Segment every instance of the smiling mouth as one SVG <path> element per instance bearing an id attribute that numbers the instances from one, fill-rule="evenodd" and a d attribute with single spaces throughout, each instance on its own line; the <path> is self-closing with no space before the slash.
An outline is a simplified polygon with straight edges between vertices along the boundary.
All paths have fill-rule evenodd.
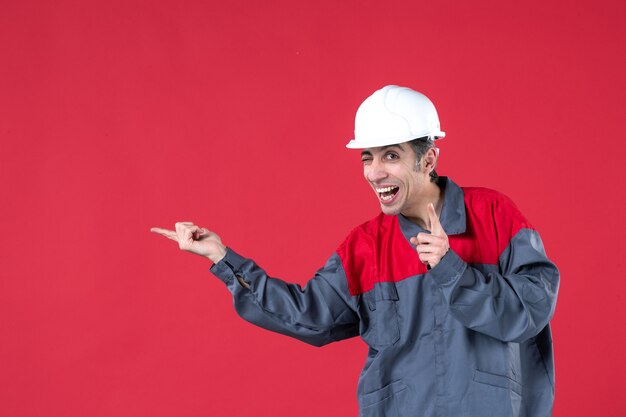
<path id="1" fill-rule="evenodd" d="M 391 186 L 382 188 L 377 188 L 374 190 L 378 193 L 379 197 L 382 201 L 386 201 L 391 200 L 394 196 L 399 190 L 399 186 Z"/>

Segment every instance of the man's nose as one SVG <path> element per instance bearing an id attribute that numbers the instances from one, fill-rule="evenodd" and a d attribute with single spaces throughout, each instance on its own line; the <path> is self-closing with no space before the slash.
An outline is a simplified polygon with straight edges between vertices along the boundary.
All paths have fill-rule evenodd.
<path id="1" fill-rule="evenodd" d="M 384 179 L 387 177 L 387 173 L 383 165 L 375 161 L 373 161 L 366 169 L 365 175 L 367 180 L 371 182 L 376 182 Z"/>

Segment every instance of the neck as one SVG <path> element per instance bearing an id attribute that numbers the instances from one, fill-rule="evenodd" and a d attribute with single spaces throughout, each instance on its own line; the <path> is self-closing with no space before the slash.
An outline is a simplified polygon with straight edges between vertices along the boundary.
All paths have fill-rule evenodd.
<path id="1" fill-rule="evenodd" d="M 402 213 L 405 217 L 425 230 L 430 230 L 430 222 L 427 209 L 429 203 L 433 204 L 438 217 L 441 217 L 441 213 L 443 206 L 443 190 L 435 183 L 429 181 L 420 194 L 409 211 Z"/>

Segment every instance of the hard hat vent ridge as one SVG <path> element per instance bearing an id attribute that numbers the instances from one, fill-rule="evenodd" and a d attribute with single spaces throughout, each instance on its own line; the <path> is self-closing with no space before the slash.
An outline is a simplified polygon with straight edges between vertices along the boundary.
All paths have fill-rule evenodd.
<path id="1" fill-rule="evenodd" d="M 404 121 L 406 125 L 406 130 L 411 131 L 411 123 L 406 117 L 399 113 L 393 110 L 392 107 L 395 103 L 397 97 L 388 98 L 392 91 L 391 89 L 387 89 L 383 100 L 383 104 L 386 110 L 392 115 Z"/>

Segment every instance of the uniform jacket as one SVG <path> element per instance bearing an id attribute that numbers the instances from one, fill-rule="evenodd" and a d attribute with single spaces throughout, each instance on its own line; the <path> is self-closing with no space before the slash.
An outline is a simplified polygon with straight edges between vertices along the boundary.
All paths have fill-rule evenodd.
<path id="1" fill-rule="evenodd" d="M 426 270 L 409 238 L 425 231 L 402 216 L 380 215 L 354 229 L 327 262 L 303 288 L 269 276 L 250 259 L 245 259 L 229 248 L 225 257 L 211 268 L 212 272 L 226 283 L 233 296 L 236 310 L 245 319 L 264 328 L 291 336 L 317 346 L 359 335 L 370 346 L 357 391 L 360 417 L 404 416 L 445 417 L 545 417 L 551 415 L 554 396 L 554 371 L 551 332 L 548 324 L 554 313 L 559 280 L 558 270 L 546 255 L 539 235 L 509 199 L 500 193 L 484 188 L 461 188 L 444 176 L 438 182 L 445 192 L 440 221 L 449 238 L 450 250 L 433 269 Z M 241 285 L 237 276 L 249 283 L 250 290 Z"/>

